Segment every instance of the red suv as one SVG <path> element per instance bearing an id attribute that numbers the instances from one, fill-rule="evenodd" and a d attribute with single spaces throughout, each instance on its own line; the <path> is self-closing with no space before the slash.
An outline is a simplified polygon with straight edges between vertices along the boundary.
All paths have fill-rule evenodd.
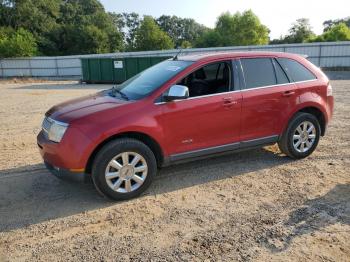
<path id="1" fill-rule="evenodd" d="M 181 161 L 212 155 L 223 152 L 254 148 L 277 142 L 281 151 L 294 159 L 307 158 L 315 149 L 321 136 L 325 134 L 327 124 L 332 116 L 333 104 L 332 88 L 326 76 L 315 66 L 303 57 L 293 54 L 265 52 L 243 52 L 185 56 L 164 61 L 140 73 L 122 84 L 95 94 L 63 103 L 53 107 L 47 112 L 37 139 L 41 154 L 48 169 L 57 176 L 78 179 L 92 178 L 94 184 L 99 192 L 112 199 L 127 199 L 137 196 L 149 186 L 156 173 L 158 168 Z"/>

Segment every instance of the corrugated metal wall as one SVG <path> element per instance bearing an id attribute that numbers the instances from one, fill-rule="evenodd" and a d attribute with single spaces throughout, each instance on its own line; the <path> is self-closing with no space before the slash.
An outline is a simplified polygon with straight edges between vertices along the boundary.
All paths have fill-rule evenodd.
<path id="1" fill-rule="evenodd" d="M 31 77 L 45 77 L 72 78 L 81 79 L 82 75 L 81 58 L 98 57 L 107 57 L 111 58 L 126 57 L 159 56 L 174 56 L 179 50 L 166 50 L 164 51 L 130 52 L 104 54 L 71 56 L 51 57 L 40 57 L 26 58 L 4 59 L 0 60 L 0 77 L 12 77 L 16 76 L 20 77 L 24 76 Z M 224 47 L 212 48 L 184 49 L 182 55 L 198 53 L 239 51 L 268 51 L 287 52 L 308 55 L 308 59 L 316 65 L 322 67 L 350 67 L 350 41 L 344 42 L 312 43 L 257 46 Z"/>

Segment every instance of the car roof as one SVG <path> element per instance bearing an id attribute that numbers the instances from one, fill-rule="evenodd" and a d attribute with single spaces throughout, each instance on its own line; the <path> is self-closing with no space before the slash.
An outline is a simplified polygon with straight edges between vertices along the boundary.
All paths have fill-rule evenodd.
<path id="1" fill-rule="evenodd" d="M 221 59 L 232 59 L 240 57 L 254 57 L 265 56 L 278 57 L 299 58 L 304 56 L 288 53 L 283 52 L 279 52 L 257 51 L 234 52 L 230 52 L 222 52 L 194 54 L 188 55 L 179 56 L 177 60 L 192 61 L 196 62 L 199 61 L 207 61 Z"/>

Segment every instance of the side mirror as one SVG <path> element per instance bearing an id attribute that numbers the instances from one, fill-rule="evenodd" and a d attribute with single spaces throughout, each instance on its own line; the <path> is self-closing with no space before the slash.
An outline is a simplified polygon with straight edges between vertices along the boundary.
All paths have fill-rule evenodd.
<path id="1" fill-rule="evenodd" d="M 168 92 L 168 94 L 165 94 L 163 97 L 166 102 L 169 102 L 175 100 L 187 99 L 189 96 L 189 92 L 188 87 L 181 85 L 175 85 L 171 86 Z"/>

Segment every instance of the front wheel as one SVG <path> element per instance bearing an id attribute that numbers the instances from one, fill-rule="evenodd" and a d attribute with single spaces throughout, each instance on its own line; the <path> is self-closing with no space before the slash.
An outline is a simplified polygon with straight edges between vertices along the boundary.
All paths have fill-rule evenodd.
<path id="1" fill-rule="evenodd" d="M 301 112 L 296 114 L 290 122 L 286 130 L 283 134 L 278 144 L 281 151 L 290 157 L 297 159 L 305 158 L 311 154 L 316 148 L 318 144 L 320 136 L 321 130 L 319 122 L 317 118 L 313 115 L 308 113 L 303 113 Z"/>
<path id="2" fill-rule="evenodd" d="M 149 187 L 157 170 L 157 166 L 155 157 L 152 151 L 143 143 L 135 139 L 126 138 L 124 139 L 118 139 L 107 144 L 100 150 L 95 159 L 92 170 L 92 179 L 97 190 L 105 196 L 115 200 L 125 200 L 133 198 L 139 195 Z"/>

